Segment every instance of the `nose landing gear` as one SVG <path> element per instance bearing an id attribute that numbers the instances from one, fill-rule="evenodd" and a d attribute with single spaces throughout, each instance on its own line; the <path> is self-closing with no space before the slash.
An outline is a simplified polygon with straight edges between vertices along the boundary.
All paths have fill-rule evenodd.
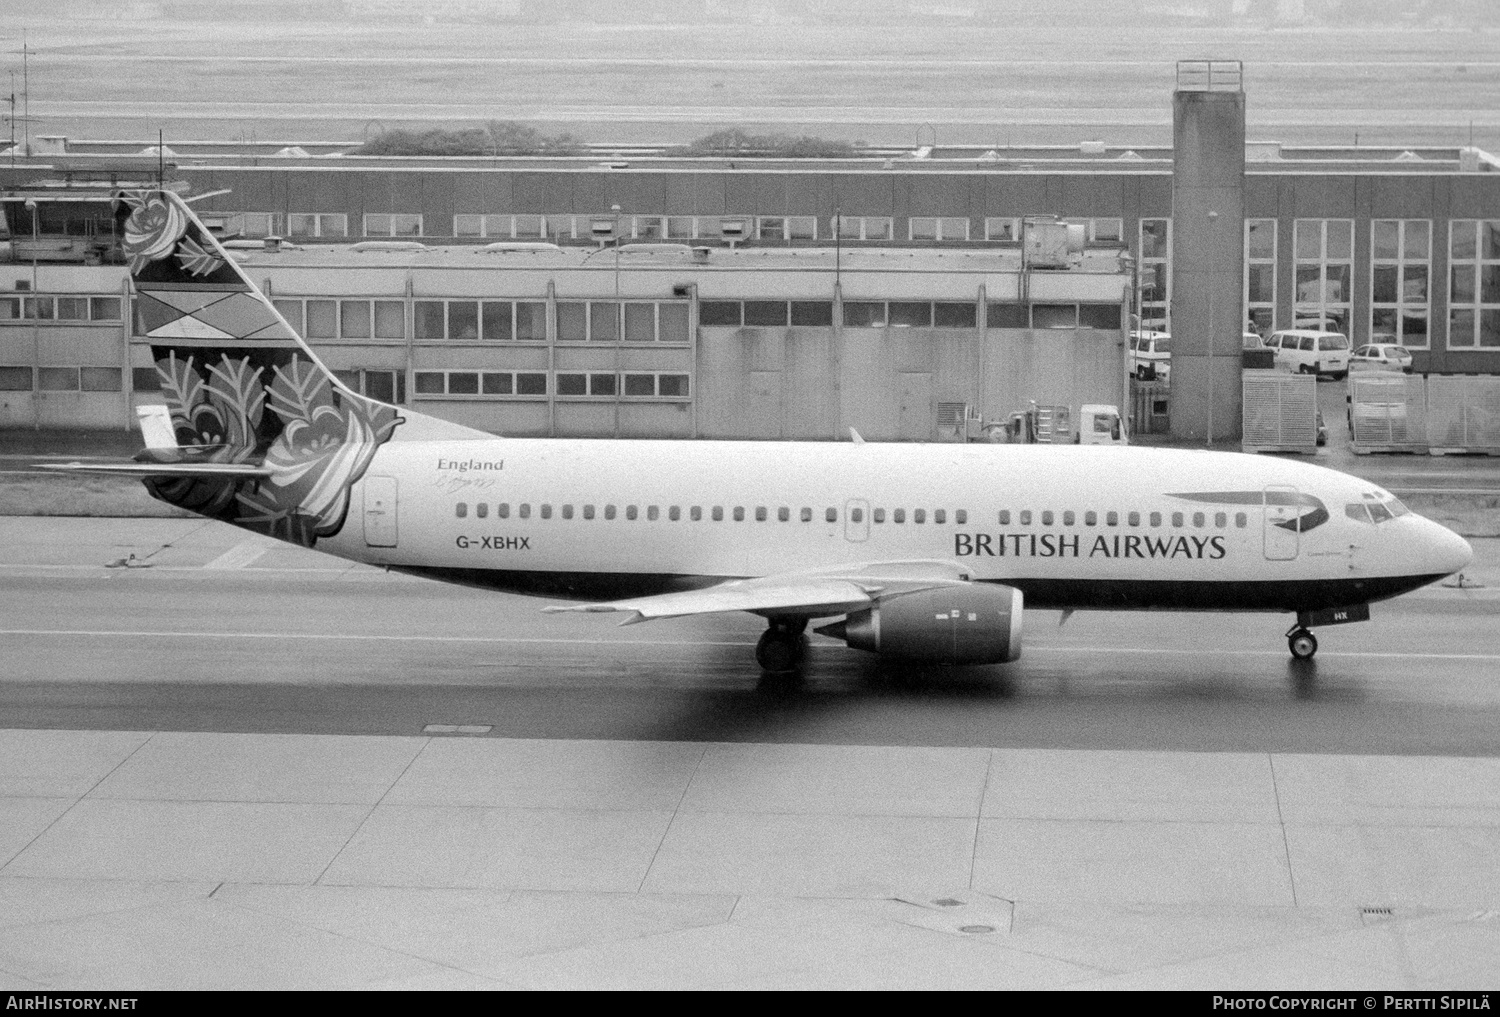
<path id="1" fill-rule="evenodd" d="M 805 649 L 804 635 L 807 625 L 806 619 L 787 620 L 773 619 L 767 630 L 760 638 L 756 647 L 756 658 L 762 670 L 770 674 L 785 674 L 795 671 L 802 659 Z"/>
<path id="2" fill-rule="evenodd" d="M 1299 624 L 1288 631 L 1287 635 L 1289 649 L 1293 658 L 1297 660 L 1309 660 L 1315 655 L 1318 645 L 1316 637 L 1308 630 Z"/>

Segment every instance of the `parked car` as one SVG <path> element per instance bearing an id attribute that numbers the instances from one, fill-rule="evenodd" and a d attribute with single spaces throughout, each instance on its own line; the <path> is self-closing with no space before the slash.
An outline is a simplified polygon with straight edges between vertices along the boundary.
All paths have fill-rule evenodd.
<path id="1" fill-rule="evenodd" d="M 1341 378 L 1347 375 L 1349 363 L 1349 340 L 1341 333 L 1299 329 L 1276 331 L 1266 341 L 1265 345 L 1275 348 L 1275 367 L 1297 373 L 1310 373 Z"/>
<path id="2" fill-rule="evenodd" d="M 1242 350 L 1258 349 L 1263 348 L 1263 343 L 1261 335 L 1255 331 L 1246 330 L 1242 334 Z"/>
<path id="3" fill-rule="evenodd" d="M 1138 379 L 1147 380 L 1153 377 L 1166 381 L 1170 373 L 1170 335 L 1165 332 L 1150 330 L 1140 330 L 1131 332 L 1130 342 L 1131 370 Z"/>
<path id="4" fill-rule="evenodd" d="M 1411 373 L 1413 360 L 1412 354 L 1405 347 L 1392 343 L 1372 343 L 1355 349 L 1350 358 L 1351 365 L 1364 365 L 1392 369 L 1398 369 L 1406 373 Z"/>

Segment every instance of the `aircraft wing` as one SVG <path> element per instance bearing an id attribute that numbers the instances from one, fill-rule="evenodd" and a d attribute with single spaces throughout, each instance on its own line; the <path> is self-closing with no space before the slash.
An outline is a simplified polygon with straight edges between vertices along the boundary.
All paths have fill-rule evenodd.
<path id="1" fill-rule="evenodd" d="M 859 611 L 882 598 L 939 586 L 967 583 L 971 575 L 968 570 L 948 561 L 901 561 L 847 566 L 834 570 L 783 574 L 726 582 L 709 588 L 601 603 L 545 607 L 544 612 L 631 613 L 622 626 L 662 618 L 743 611 L 772 616 L 825 617 Z"/>
<path id="2" fill-rule="evenodd" d="M 271 470 L 264 466 L 250 463 L 188 462 L 170 463 L 162 462 L 84 463 L 75 462 L 65 464 L 41 464 L 40 468 L 55 471 L 106 476 L 121 476 L 141 478 L 197 478 L 201 479 L 260 478 L 271 476 Z"/>

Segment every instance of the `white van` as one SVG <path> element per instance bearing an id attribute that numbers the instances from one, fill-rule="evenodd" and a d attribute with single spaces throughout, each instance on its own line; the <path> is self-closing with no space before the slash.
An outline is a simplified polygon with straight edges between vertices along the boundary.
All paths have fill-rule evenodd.
<path id="1" fill-rule="evenodd" d="M 1132 372 L 1138 379 L 1145 380 L 1153 375 L 1160 380 L 1168 380 L 1170 372 L 1170 335 L 1165 332 L 1150 329 L 1130 332 L 1130 351 Z"/>
<path id="2" fill-rule="evenodd" d="M 1302 329 L 1292 329 L 1273 333 L 1265 342 L 1266 347 L 1275 349 L 1275 363 L 1278 368 L 1297 373 L 1310 373 L 1341 378 L 1347 375 L 1350 355 L 1350 345 L 1346 336 L 1341 333 Z"/>

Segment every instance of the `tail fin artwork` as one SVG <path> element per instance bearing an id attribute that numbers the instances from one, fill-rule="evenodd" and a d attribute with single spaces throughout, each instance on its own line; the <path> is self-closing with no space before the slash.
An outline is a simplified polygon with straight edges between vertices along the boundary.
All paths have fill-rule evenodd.
<path id="1" fill-rule="evenodd" d="M 154 441 L 128 466 L 114 470 L 141 476 L 153 497 L 197 513 L 310 547 L 319 539 L 340 532 L 348 512 L 351 493 L 381 446 L 409 423 L 424 437 L 489 438 L 486 434 L 403 411 L 349 391 L 335 379 L 177 194 L 167 191 L 133 191 L 117 195 L 115 211 L 135 288 L 135 333 L 149 339 L 176 446 Z"/>

